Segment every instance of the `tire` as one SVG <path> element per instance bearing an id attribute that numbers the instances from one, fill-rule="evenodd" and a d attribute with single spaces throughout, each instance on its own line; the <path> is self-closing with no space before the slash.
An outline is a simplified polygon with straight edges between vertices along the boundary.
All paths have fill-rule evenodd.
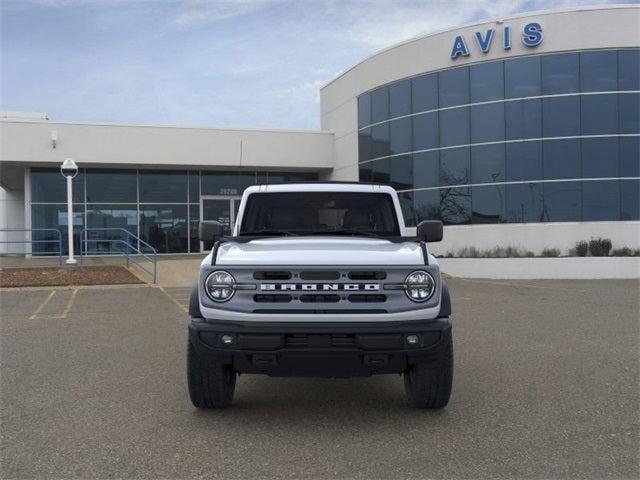
<path id="1" fill-rule="evenodd" d="M 449 401 L 451 393 L 453 376 L 453 343 L 450 339 L 442 356 L 437 362 L 421 362 L 414 365 L 404 372 L 404 380 L 406 396 L 409 404 L 415 408 L 437 409 L 445 407 Z"/>
<path id="2" fill-rule="evenodd" d="M 189 341 L 187 355 L 187 366 L 188 386 L 190 398 L 195 407 L 204 409 L 229 407 L 232 402 L 235 388 L 237 374 L 230 365 L 226 365 L 219 361 L 214 361 L 204 362 L 202 358 L 198 355 L 193 345 Z"/>

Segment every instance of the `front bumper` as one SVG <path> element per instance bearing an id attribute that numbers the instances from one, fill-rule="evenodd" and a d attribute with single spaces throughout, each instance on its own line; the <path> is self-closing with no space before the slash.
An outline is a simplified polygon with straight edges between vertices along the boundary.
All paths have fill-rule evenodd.
<path id="1" fill-rule="evenodd" d="M 294 323 L 290 322 L 250 322 L 236 323 L 191 318 L 189 325 L 189 340 L 201 357 L 215 359 L 231 365 L 239 373 L 254 373 L 275 376 L 340 377 L 365 376 L 381 373 L 400 373 L 417 361 L 437 362 L 451 338 L 451 322 L 449 317 L 440 317 L 433 320 L 402 322 L 343 322 L 339 323 L 315 322 Z M 407 335 L 416 335 L 420 338 L 417 345 L 409 345 L 406 339 Z M 233 336 L 233 343 L 225 346 L 220 338 L 224 335 Z"/>

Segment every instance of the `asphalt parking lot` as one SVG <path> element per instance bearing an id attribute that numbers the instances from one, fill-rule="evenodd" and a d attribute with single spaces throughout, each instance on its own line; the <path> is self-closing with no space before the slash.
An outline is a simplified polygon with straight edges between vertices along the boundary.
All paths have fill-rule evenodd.
<path id="1" fill-rule="evenodd" d="M 223 411 L 198 411 L 191 406 L 186 390 L 185 367 L 187 289 L 140 286 L 1 291 L 1 478 L 252 478 L 263 477 L 348 478 L 635 478 L 639 476 L 639 310 L 637 281 L 494 281 L 451 279 L 454 312 L 455 374 L 452 402 L 441 412 L 414 410 L 406 407 L 401 376 L 343 380 L 279 379 L 247 375 L 239 377 L 234 407 Z"/>

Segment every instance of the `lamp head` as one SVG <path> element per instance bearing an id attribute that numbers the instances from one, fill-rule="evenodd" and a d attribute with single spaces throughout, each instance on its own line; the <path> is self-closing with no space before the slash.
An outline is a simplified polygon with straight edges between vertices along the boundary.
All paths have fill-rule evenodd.
<path id="1" fill-rule="evenodd" d="M 78 168 L 72 158 L 65 159 L 60 168 L 63 176 L 67 178 L 72 178 L 76 176 L 78 172 Z"/>

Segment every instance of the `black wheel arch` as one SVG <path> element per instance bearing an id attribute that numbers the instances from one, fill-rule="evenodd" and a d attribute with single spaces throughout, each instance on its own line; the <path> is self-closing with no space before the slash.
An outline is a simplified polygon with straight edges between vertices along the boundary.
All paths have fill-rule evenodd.
<path id="1" fill-rule="evenodd" d="M 451 299 L 449 289 L 447 284 L 443 278 L 442 285 L 441 306 L 439 316 L 442 317 L 446 317 L 451 316 L 452 312 Z"/>
<path id="2" fill-rule="evenodd" d="M 192 288 L 189 301 L 189 309 L 188 309 L 190 317 L 195 318 L 203 318 L 200 309 L 198 289 L 198 284 L 196 283 Z"/>

